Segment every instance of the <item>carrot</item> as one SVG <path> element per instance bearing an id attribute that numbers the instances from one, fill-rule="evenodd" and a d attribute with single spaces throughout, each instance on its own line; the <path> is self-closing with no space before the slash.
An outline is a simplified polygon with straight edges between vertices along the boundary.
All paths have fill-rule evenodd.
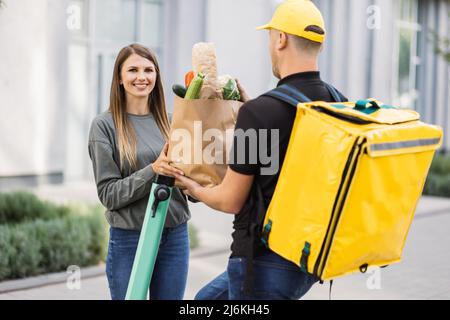
<path id="1" fill-rule="evenodd" d="M 188 88 L 190 84 L 195 77 L 195 75 L 193 71 L 189 71 L 185 76 L 185 82 L 186 88 Z"/>

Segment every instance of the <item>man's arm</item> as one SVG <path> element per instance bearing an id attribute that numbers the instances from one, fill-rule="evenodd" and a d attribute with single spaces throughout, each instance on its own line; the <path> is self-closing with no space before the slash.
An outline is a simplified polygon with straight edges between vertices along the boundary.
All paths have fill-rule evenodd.
<path id="1" fill-rule="evenodd" d="M 176 175 L 176 178 L 181 181 L 186 188 L 185 193 L 204 203 L 213 209 L 232 214 L 238 214 L 241 210 L 250 192 L 253 183 L 254 177 L 253 175 L 246 175 L 238 173 L 229 168 L 228 168 L 224 179 L 220 185 L 212 188 L 206 188 L 201 186 L 193 180 L 180 175 Z"/>

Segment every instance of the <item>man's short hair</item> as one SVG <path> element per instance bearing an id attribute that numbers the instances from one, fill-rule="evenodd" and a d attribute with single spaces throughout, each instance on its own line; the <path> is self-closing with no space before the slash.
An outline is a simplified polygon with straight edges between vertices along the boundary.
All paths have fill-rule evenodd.
<path id="1" fill-rule="evenodd" d="M 296 48 L 301 51 L 305 52 L 312 55 L 318 55 L 320 52 L 322 47 L 322 43 L 317 42 L 309 40 L 305 38 L 290 34 L 288 34 L 290 40 L 292 40 Z"/>

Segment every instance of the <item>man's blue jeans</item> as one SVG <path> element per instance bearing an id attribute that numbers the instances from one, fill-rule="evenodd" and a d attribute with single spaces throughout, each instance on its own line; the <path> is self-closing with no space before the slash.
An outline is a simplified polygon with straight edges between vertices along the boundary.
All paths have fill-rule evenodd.
<path id="1" fill-rule="evenodd" d="M 150 286 L 150 299 L 155 300 L 182 300 L 185 292 L 188 270 L 189 248 L 189 240 L 187 222 L 174 228 L 165 228 L 163 232 L 159 249 Z M 140 232 L 114 228 L 110 228 L 110 236 L 108 252 L 106 264 L 106 271 L 112 300 L 124 300 L 126 295 L 128 284 L 132 269 L 135 255 L 138 245 Z"/>
<path id="2" fill-rule="evenodd" d="M 227 271 L 217 277 L 198 292 L 195 298 L 197 300 L 244 300 L 248 299 L 257 300 L 297 300 L 304 296 L 318 279 L 315 277 L 302 272 L 299 267 L 274 253 L 271 253 L 266 255 L 254 258 L 254 283 L 253 296 L 248 297 L 244 295 L 243 287 L 246 271 L 246 258 L 230 258 L 228 264 Z"/>

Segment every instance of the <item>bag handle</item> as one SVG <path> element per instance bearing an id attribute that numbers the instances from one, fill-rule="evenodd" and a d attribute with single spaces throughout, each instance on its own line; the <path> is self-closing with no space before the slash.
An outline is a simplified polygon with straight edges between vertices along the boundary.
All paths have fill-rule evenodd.
<path id="1" fill-rule="evenodd" d="M 366 100 L 362 99 L 364 100 L 358 100 L 355 105 L 355 110 L 362 112 L 366 114 L 371 114 L 377 111 L 382 108 L 376 101 L 372 100 Z M 369 105 L 370 105 L 370 107 L 366 107 Z"/>

